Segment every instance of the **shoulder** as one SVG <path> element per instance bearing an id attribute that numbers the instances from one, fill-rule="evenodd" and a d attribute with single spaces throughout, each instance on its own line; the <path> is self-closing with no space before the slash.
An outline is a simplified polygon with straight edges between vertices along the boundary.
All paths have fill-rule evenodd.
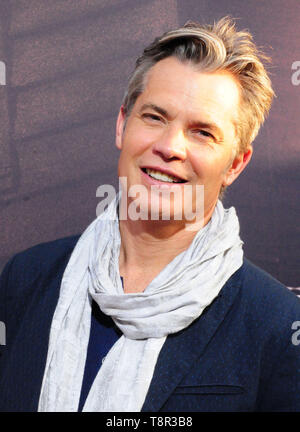
<path id="1" fill-rule="evenodd" d="M 275 308 L 283 305 L 279 302 L 286 304 L 292 304 L 300 307 L 300 303 L 296 295 L 290 291 L 287 287 L 265 271 L 246 259 L 244 259 L 244 262 L 239 272 L 238 278 L 242 289 L 242 294 L 250 301 L 259 302 L 262 306 L 266 304 L 274 306 Z"/>
<path id="2" fill-rule="evenodd" d="M 282 341 L 290 339 L 292 332 L 292 324 L 300 319 L 300 299 L 284 285 L 262 269 L 245 259 L 242 266 L 232 277 L 229 282 L 239 284 L 238 308 L 242 313 L 244 322 L 247 327 L 252 328 L 253 332 L 257 331 L 260 335 L 268 338 L 271 336 Z"/>
<path id="3" fill-rule="evenodd" d="M 50 322 L 54 310 L 58 299 L 61 281 L 65 268 L 79 237 L 79 235 L 37 245 L 15 255 L 6 265 L 0 277 L 0 321 L 6 324 L 6 342 L 8 347 L 12 347 L 15 339 L 24 332 L 28 335 L 30 335 L 35 322 L 36 324 L 35 328 L 42 332 L 43 327 L 45 332 L 49 330 L 46 324 Z M 7 347 L 0 347 L 0 361 L 2 351 L 7 352 Z"/>
<path id="4" fill-rule="evenodd" d="M 2 284 L 13 286 L 21 288 L 30 285 L 39 278 L 41 274 L 44 278 L 52 274 L 54 275 L 59 273 L 60 269 L 65 267 L 74 248 L 79 238 L 79 234 L 75 236 L 68 237 L 49 242 L 42 243 L 32 247 L 17 254 L 7 263 L 2 273 L 1 278 Z"/>
<path id="5" fill-rule="evenodd" d="M 75 234 L 75 236 L 67 237 L 48 242 L 38 244 L 15 255 L 13 259 L 14 259 L 14 263 L 31 265 L 40 268 L 42 265 L 43 269 L 57 260 L 63 258 L 71 252 L 74 248 L 80 236 Z"/>
<path id="6" fill-rule="evenodd" d="M 284 285 L 267 273 L 246 259 L 241 269 L 240 280 L 240 295 L 243 312 L 243 322 L 245 339 L 245 343 L 251 348 L 253 357 L 253 349 L 259 357 L 260 383 L 257 399 L 257 410 L 264 411 L 299 411 L 299 376 L 300 358 L 298 329 L 300 324 L 300 299 Z"/>
<path id="7" fill-rule="evenodd" d="M 16 254 L 17 257 L 24 258 L 29 257 L 33 257 L 37 258 L 41 253 L 45 257 L 51 256 L 54 253 L 58 253 L 62 252 L 66 250 L 73 249 L 76 243 L 80 236 L 75 234 L 74 236 L 66 237 L 47 242 L 42 243 L 38 244 Z"/>

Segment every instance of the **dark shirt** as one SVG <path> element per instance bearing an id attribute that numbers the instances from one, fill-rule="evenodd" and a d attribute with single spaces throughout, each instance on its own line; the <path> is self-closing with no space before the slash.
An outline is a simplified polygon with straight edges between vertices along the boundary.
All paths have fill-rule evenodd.
<path id="1" fill-rule="evenodd" d="M 82 411 L 86 399 L 90 389 L 106 355 L 114 344 L 122 334 L 118 328 L 115 325 L 112 319 L 108 316 L 102 313 L 97 304 L 93 300 L 92 305 L 92 311 L 90 337 L 88 345 L 87 356 L 80 398 L 78 411 Z"/>
<path id="2" fill-rule="evenodd" d="M 85 402 L 94 380 L 107 354 L 114 344 L 122 334 L 120 330 L 115 325 L 113 320 L 108 316 L 101 312 L 100 308 L 94 300 L 92 306 L 91 324 L 90 335 L 87 352 L 87 355 L 84 373 L 79 404 L 78 411 L 82 411 Z M 121 277 L 122 286 L 123 284 L 123 278 Z"/>

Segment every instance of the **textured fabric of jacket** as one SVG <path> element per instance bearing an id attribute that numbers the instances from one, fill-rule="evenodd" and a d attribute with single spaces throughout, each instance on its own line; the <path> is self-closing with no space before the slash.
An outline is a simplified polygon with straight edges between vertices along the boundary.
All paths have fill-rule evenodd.
<path id="1" fill-rule="evenodd" d="M 160 353 L 148 393 L 142 411 L 178 411 L 300 411 L 300 331 L 300 300 L 280 283 L 245 259 L 243 265 L 226 283 L 218 296 L 202 315 L 187 328 L 173 335 L 169 335 Z M 61 280 L 72 251 L 79 237 L 75 236 L 36 246 L 13 257 L 6 266 L 0 279 L 0 320 L 5 326 L 6 336 L 5 345 L 0 345 L 0 411 L 37 411 L 40 392 L 47 354 L 49 334 L 53 315 L 58 299 Z"/>

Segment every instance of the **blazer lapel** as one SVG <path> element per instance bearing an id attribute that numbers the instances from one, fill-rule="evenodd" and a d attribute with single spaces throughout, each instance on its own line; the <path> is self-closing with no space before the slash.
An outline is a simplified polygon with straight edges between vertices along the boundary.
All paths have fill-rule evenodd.
<path id="1" fill-rule="evenodd" d="M 159 411 L 177 386 L 193 366 L 198 358 L 202 355 L 205 350 L 207 345 L 223 321 L 235 300 L 240 288 L 242 267 L 226 282 L 218 296 L 208 308 L 187 328 L 178 333 L 168 336 L 164 345 L 159 355 L 152 380 L 142 410 L 154 412 Z M 197 343 L 195 343 L 195 335 L 201 334 L 201 338 L 197 337 Z"/>

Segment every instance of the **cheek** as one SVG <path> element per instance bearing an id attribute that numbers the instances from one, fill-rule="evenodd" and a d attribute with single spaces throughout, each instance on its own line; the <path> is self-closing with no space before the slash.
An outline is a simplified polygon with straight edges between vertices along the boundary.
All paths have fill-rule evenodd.
<path id="1" fill-rule="evenodd" d="M 127 156 L 129 157 L 133 157 L 141 155 L 149 146 L 149 139 L 148 139 L 141 133 L 137 132 L 127 137 L 126 141 L 125 139 L 123 149 Z"/>
<path id="2" fill-rule="evenodd" d="M 193 170 L 198 179 L 204 182 L 222 183 L 224 176 L 227 171 L 230 162 L 230 158 L 224 155 L 216 154 L 215 150 L 209 149 L 203 149 L 194 153 L 190 158 Z"/>
<path id="3" fill-rule="evenodd" d="M 138 119 L 134 119 L 130 122 L 128 122 L 123 138 L 123 144 L 127 151 L 129 153 L 133 155 L 140 154 L 145 150 L 150 147 L 160 138 L 160 134 L 159 129 L 152 128 L 145 125 Z"/>

